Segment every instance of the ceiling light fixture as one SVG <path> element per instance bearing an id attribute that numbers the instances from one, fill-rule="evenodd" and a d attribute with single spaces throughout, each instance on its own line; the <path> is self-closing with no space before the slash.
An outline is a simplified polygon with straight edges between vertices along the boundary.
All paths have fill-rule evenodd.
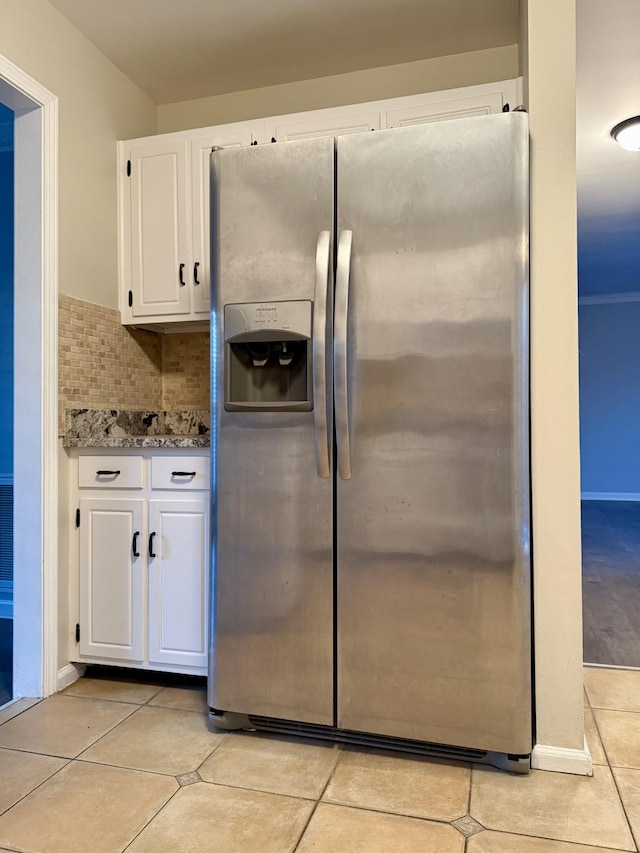
<path id="1" fill-rule="evenodd" d="M 625 120 L 617 124 L 611 131 L 611 136 L 624 150 L 631 151 L 640 151 L 640 116 L 636 116 Z"/>

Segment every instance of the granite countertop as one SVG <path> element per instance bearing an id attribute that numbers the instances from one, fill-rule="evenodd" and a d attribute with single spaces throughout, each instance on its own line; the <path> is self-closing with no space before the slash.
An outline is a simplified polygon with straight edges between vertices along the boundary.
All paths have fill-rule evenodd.
<path id="1" fill-rule="evenodd" d="M 63 437 L 63 447 L 160 448 L 208 448 L 210 444 L 210 414 L 207 410 L 170 412 L 118 410 L 67 409 L 65 413 L 65 431 Z"/>

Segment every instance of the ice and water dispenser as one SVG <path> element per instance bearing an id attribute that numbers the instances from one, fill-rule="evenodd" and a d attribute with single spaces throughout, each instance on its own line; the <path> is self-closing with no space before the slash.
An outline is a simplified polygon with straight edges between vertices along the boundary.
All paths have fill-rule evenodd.
<path id="1" fill-rule="evenodd" d="M 312 301 L 280 301 L 224 305 L 225 374 L 225 394 L 224 403 L 226 411 L 311 411 L 313 407 L 312 394 Z"/>

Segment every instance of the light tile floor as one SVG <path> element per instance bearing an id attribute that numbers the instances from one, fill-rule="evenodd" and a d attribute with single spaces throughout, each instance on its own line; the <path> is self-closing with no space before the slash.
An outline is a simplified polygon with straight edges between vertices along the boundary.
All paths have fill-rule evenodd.
<path id="1" fill-rule="evenodd" d="M 636 850 L 633 834 L 640 843 L 640 672 L 588 668 L 585 672 L 585 716 L 587 736 L 595 763 L 593 779 L 535 771 L 528 776 L 514 776 L 485 767 L 250 733 L 212 733 L 207 729 L 205 689 L 84 677 L 61 694 L 34 705 L 24 700 L 0 712 L 0 851 L 31 853 L 199 853 L 460 853 L 607 853 Z"/>

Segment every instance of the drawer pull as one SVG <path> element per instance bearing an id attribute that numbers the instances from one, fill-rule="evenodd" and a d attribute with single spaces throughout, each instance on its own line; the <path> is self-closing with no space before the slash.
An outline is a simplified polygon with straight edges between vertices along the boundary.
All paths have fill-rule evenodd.
<path id="1" fill-rule="evenodd" d="M 191 477 L 196 476 L 197 471 L 172 471 L 171 474 L 172 477 L 176 476 L 180 476 Z"/>
<path id="2" fill-rule="evenodd" d="M 97 470 L 96 475 L 99 476 L 115 476 L 120 475 L 121 471 L 119 470 Z"/>
<path id="3" fill-rule="evenodd" d="M 134 557 L 139 557 L 140 555 L 138 551 L 137 538 L 140 534 L 137 530 L 133 535 L 132 546 L 132 553 Z"/>
<path id="4" fill-rule="evenodd" d="M 155 552 L 154 554 L 153 547 L 153 541 L 156 534 L 155 532 L 151 532 L 149 536 L 148 549 L 150 558 L 154 558 L 157 556 Z"/>

